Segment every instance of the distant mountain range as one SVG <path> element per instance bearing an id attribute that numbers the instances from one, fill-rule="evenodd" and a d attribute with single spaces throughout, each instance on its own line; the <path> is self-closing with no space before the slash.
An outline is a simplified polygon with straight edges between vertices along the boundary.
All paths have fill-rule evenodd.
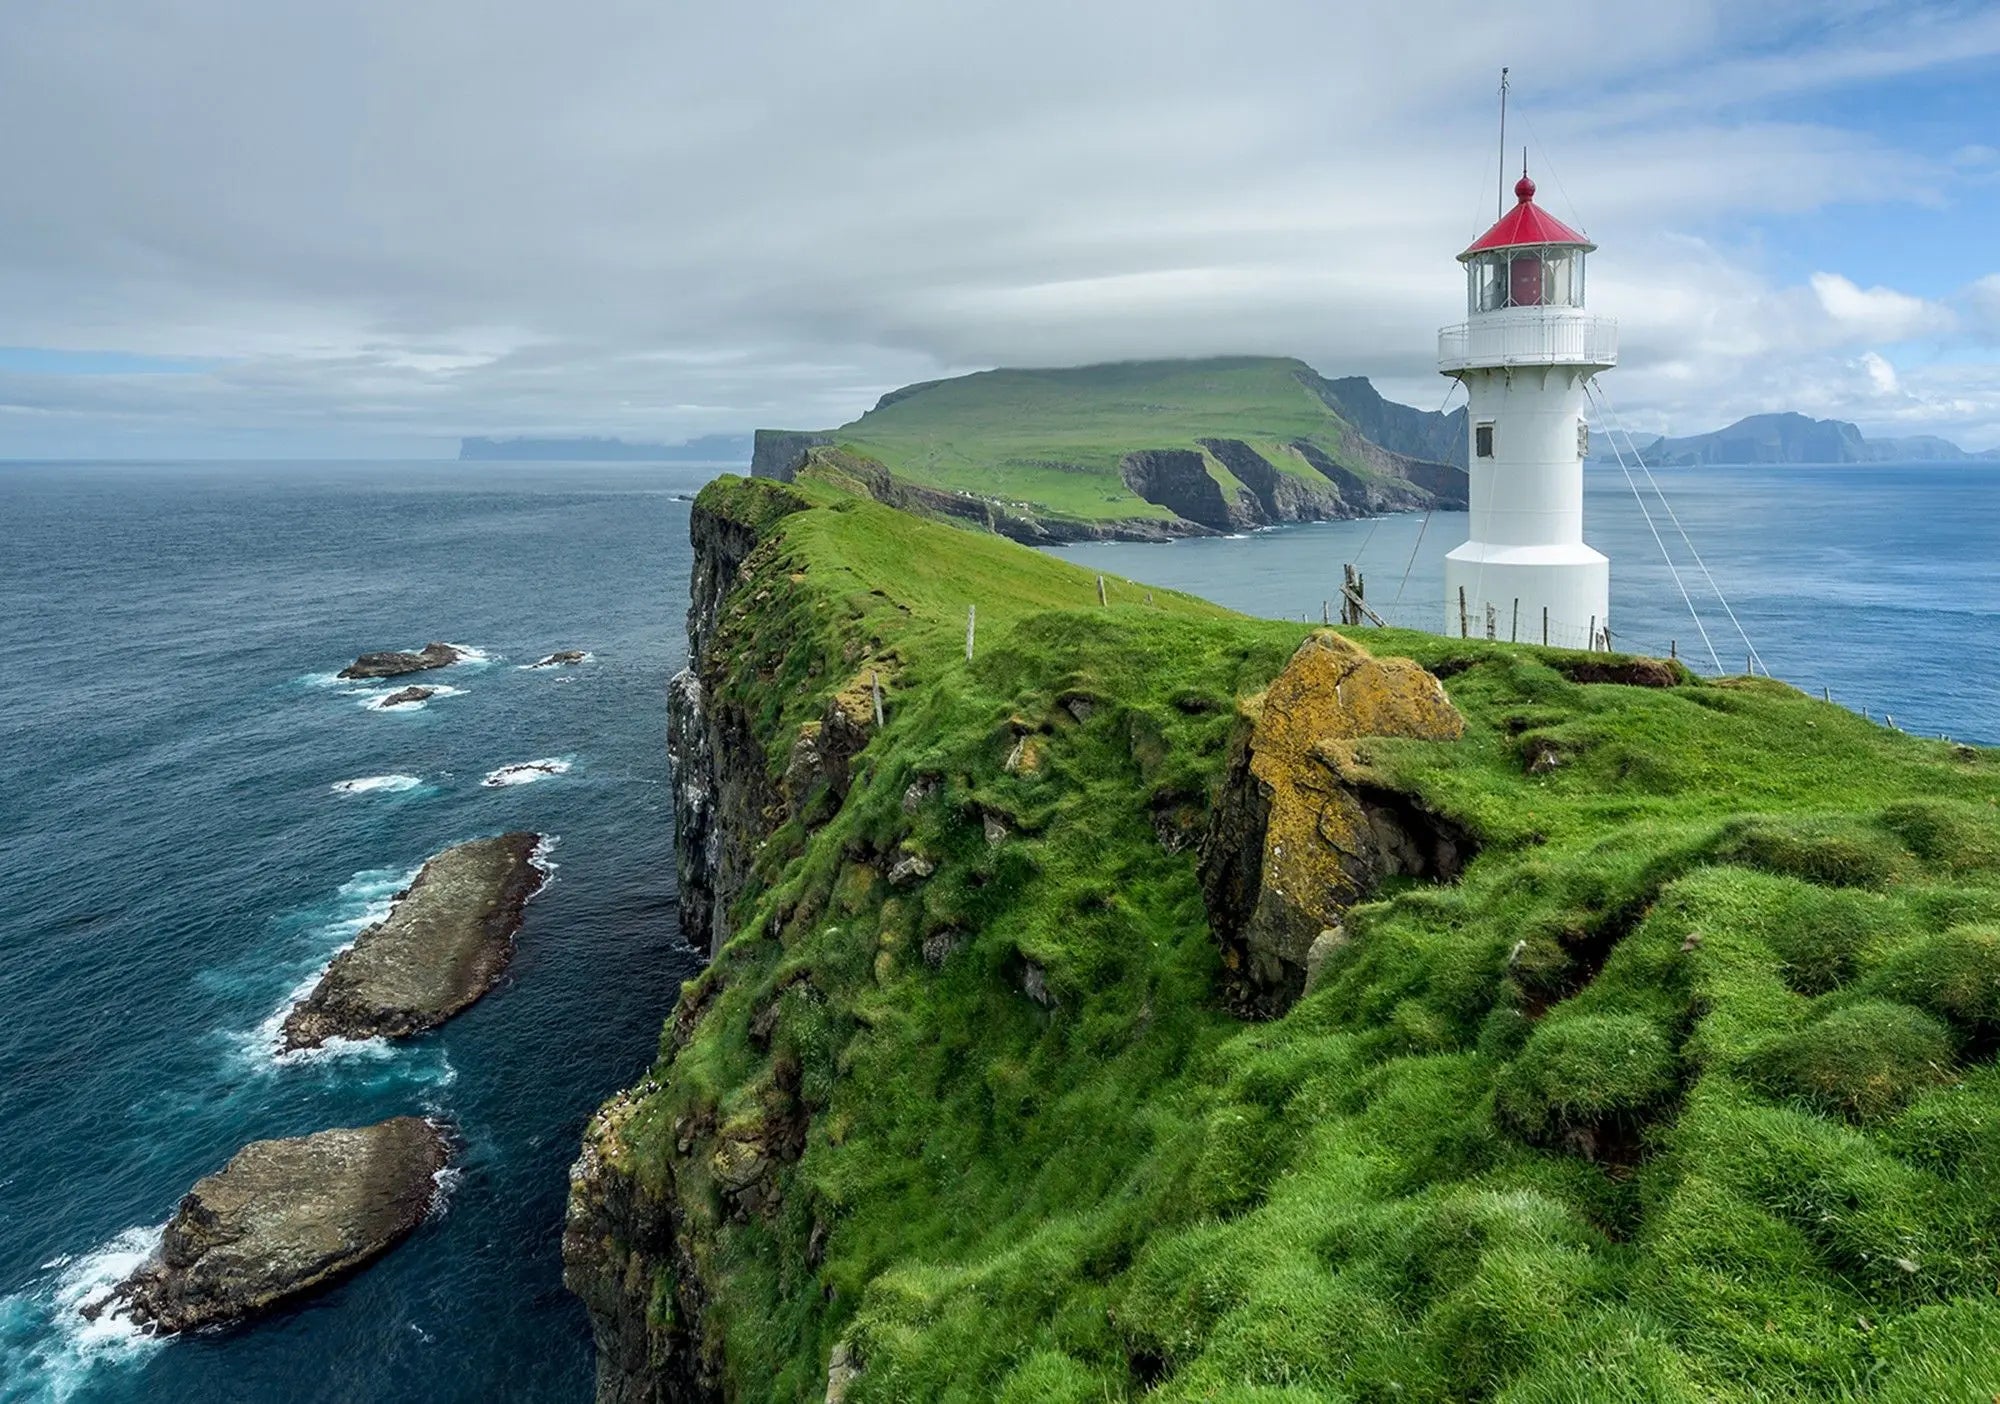
<path id="1" fill-rule="evenodd" d="M 1685 437 L 1661 437 L 1638 445 L 1638 453 L 1648 466 L 1687 466 L 1701 464 L 1838 464 L 1989 460 L 2000 458 L 2000 449 L 1972 453 L 1941 437 L 1927 436 L 1869 439 L 1851 422 L 1815 419 L 1795 412 L 1753 414 L 1717 431 Z M 1611 458 L 1608 441 L 1600 434 L 1595 457 Z"/>
<path id="2" fill-rule="evenodd" d="M 628 442 L 620 439 L 597 437 L 551 438 L 514 437 L 510 438 L 470 437 L 461 439 L 459 461 L 562 461 L 585 462 L 622 461 L 717 463 L 748 464 L 752 450 L 752 436 L 742 435 L 707 435 L 672 445 Z"/>

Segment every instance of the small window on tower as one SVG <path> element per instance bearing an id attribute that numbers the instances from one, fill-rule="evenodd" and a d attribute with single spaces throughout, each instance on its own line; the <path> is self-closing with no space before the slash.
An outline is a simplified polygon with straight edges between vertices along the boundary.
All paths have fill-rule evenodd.
<path id="1" fill-rule="evenodd" d="M 1589 454 L 1590 438 L 1589 427 L 1586 421 L 1579 419 L 1577 423 L 1576 441 L 1577 445 L 1577 456 L 1579 460 L 1586 459 Z"/>
<path id="2" fill-rule="evenodd" d="M 1475 456 L 1483 458 L 1490 458 L 1494 456 L 1494 425 L 1490 422 L 1477 424 L 1474 431 L 1474 440 Z"/>

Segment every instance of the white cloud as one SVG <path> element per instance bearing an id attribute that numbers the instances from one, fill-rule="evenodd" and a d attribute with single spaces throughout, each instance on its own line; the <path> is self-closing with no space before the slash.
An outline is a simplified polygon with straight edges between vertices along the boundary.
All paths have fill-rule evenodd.
<path id="1" fill-rule="evenodd" d="M 1330 373 L 1368 372 L 1428 409 L 1446 389 L 1431 369 L 1435 326 L 1463 315 L 1456 253 L 1493 215 L 1492 95 L 1496 58 L 1517 48 L 1518 15 L 1433 1 L 1394 7 L 1259 0 L 1225 9 L 1043 0 L 980 8 L 897 0 L 728 7 L 474 0 L 246 8 L 223 0 L 106 0 L 90 7 L 16 0 L 0 18 L 0 289 L 9 342 L 217 359 L 197 375 L 0 378 L 0 457 L 15 424 L 116 424 L 139 440 L 162 426 L 394 437 L 563 429 L 667 437 L 761 425 L 844 421 L 893 384 L 986 365 L 1231 351 L 1298 353 Z M 1592 269 L 1593 301 L 1625 325 L 1624 401 L 1671 415 L 1737 402 L 1754 386 L 1786 405 L 1826 384 L 1869 386 L 1857 356 L 2000 321 L 2000 290 L 1978 285 L 1948 307 L 1844 268 L 1780 285 L 1750 251 L 1703 244 L 1714 227 L 1844 200 L 1931 200 L 1979 162 L 1964 152 L 1932 158 L 1828 122 L 1786 119 L 1775 100 L 2000 51 L 1996 16 L 1947 8 L 1723 5 L 1570 4 L 1552 8 L 1515 71 L 1519 135 L 1535 144 L 1545 203 L 1568 218 L 1573 194 L 1604 247 Z"/>
<path id="2" fill-rule="evenodd" d="M 1858 339 L 1882 341 L 1901 341 L 1921 336 L 1946 334 L 1953 328 L 1954 318 L 1948 309 L 1923 299 L 1880 286 L 1863 289 L 1839 274 L 1815 272 L 1809 281 L 1823 311 L 1834 323 Z"/>

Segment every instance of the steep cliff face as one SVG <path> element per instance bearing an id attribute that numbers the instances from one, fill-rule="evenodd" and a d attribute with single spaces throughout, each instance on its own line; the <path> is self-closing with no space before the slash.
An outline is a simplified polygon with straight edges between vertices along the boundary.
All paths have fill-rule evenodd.
<path id="1" fill-rule="evenodd" d="M 759 734 L 741 704 L 716 686 L 726 663 L 714 646 L 728 601 L 768 522 L 810 504 L 776 485 L 761 485 L 731 516 L 697 502 L 690 526 L 694 557 L 687 627 L 689 663 L 668 685 L 668 722 L 681 928 L 688 942 L 711 956 L 727 936 L 727 914 L 749 871 L 756 847 L 780 804 Z"/>

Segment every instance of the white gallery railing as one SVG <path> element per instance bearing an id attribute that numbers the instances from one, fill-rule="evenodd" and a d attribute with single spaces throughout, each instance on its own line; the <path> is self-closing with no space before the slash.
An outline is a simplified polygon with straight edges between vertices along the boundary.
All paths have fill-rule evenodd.
<path id="1" fill-rule="evenodd" d="M 1444 328 L 1439 333 L 1439 370 L 1447 372 L 1472 366 L 1497 366 L 1575 364 L 1609 367 L 1617 363 L 1617 328 L 1615 320 L 1570 308 L 1513 308 L 1481 315 L 1469 321 Z"/>

